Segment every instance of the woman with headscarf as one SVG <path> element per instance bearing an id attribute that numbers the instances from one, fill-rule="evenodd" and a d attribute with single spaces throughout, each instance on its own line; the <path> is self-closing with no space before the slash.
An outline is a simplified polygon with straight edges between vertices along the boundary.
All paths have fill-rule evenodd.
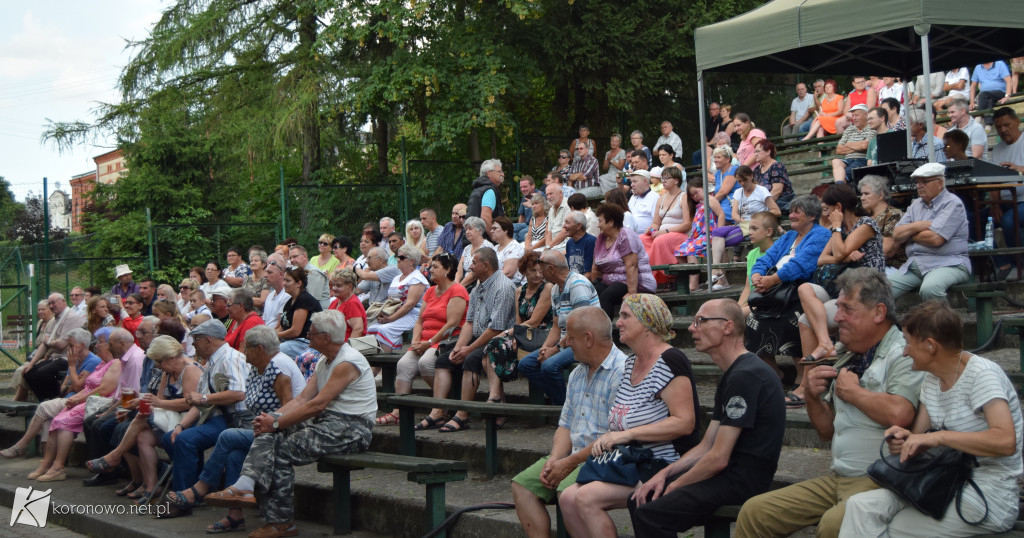
<path id="1" fill-rule="evenodd" d="M 596 457 L 614 449 L 615 445 L 629 444 L 653 451 L 655 463 L 640 476 L 640 481 L 645 482 L 658 471 L 700 442 L 700 408 L 691 366 L 685 354 L 668 343 L 675 335 L 671 329 L 672 315 L 663 300 L 654 295 L 641 293 L 626 297 L 623 301 L 616 324 L 622 341 L 634 351 L 635 355 L 627 359 L 612 409 L 609 413 L 609 431 L 594 442 L 591 455 Z M 562 494 L 558 501 L 569 533 L 574 536 L 617 537 L 615 524 L 606 511 L 625 507 L 628 498 L 638 485 L 628 486 L 596 481 L 570 486 Z"/>

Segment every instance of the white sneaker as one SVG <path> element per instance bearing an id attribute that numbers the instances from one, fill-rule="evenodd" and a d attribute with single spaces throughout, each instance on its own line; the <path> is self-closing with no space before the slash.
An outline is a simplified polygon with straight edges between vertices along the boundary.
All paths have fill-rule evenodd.
<path id="1" fill-rule="evenodd" d="M 722 291 L 730 288 L 732 286 L 727 283 L 725 284 L 716 284 L 712 286 L 712 290 L 715 291 Z"/>

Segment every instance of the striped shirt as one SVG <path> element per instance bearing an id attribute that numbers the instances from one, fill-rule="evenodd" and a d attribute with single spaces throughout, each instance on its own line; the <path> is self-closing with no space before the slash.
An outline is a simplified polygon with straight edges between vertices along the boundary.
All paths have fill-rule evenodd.
<path id="1" fill-rule="evenodd" d="M 699 406 L 696 389 L 689 361 L 683 351 L 671 347 L 661 355 L 643 380 L 637 385 L 632 385 L 631 376 L 637 358 L 633 356 L 626 359 L 621 380 L 615 397 L 614 404 L 609 413 L 609 431 L 621 431 L 659 422 L 670 416 L 668 405 L 658 395 L 673 380 L 679 376 L 688 377 L 693 395 L 693 407 L 697 421 L 691 434 L 682 436 L 676 440 L 642 443 L 643 448 L 651 449 L 655 458 L 670 462 L 676 461 L 680 455 L 700 441 L 700 423 Z"/>
<path id="2" fill-rule="evenodd" d="M 437 249 L 438 244 L 438 240 L 443 230 L 443 226 L 437 225 L 433 231 L 427 232 L 425 234 L 426 247 L 428 255 L 432 257 Z"/>
<path id="3" fill-rule="evenodd" d="M 566 334 L 566 325 L 568 316 L 573 309 L 588 306 L 600 306 L 598 294 L 592 283 L 578 273 L 570 271 L 565 281 L 564 290 L 557 283 L 551 289 L 552 309 L 557 317 L 562 339 Z"/>
<path id="4" fill-rule="evenodd" d="M 599 165 L 597 159 L 591 155 L 587 155 L 586 157 L 580 158 L 572 163 L 569 168 L 569 174 L 581 173 L 584 177 L 583 181 L 579 181 L 574 184 L 575 188 L 580 189 L 590 187 L 595 187 L 599 185 Z"/>
<path id="5" fill-rule="evenodd" d="M 216 350 L 208 360 L 197 387 L 197 392 L 201 394 L 213 394 L 225 391 L 245 392 L 246 382 L 249 367 L 243 354 L 226 343 Z M 238 412 L 246 409 L 246 403 L 244 399 L 236 403 L 225 406 L 230 412 Z"/>
<path id="6" fill-rule="evenodd" d="M 581 450 L 608 431 L 608 412 L 623 376 L 623 370 L 626 357 L 617 347 L 612 346 L 610 353 L 593 374 L 588 377 L 589 367 L 585 364 L 579 364 L 570 375 L 566 389 L 566 401 L 557 425 L 569 430 L 573 453 Z"/>
<path id="7" fill-rule="evenodd" d="M 840 140 L 839 145 L 872 140 L 876 135 L 875 131 L 865 126 L 865 129 L 859 129 L 854 125 L 852 125 L 844 131 Z M 866 147 L 865 150 L 852 152 L 841 157 L 845 160 L 858 159 L 867 159 Z"/>
<path id="8" fill-rule="evenodd" d="M 1009 406 L 1014 427 L 1016 449 L 1013 455 L 1001 457 L 977 457 L 979 467 L 973 470 L 972 477 L 984 493 L 988 506 L 990 522 L 1006 527 L 1011 526 L 1018 512 L 1017 480 L 1024 472 L 1022 465 L 1022 431 L 1024 427 L 1018 396 L 1009 379 L 1000 366 L 985 358 L 972 355 L 959 378 L 952 388 L 944 392 L 940 390 L 939 378 L 930 373 L 925 374 L 921 387 L 920 402 L 927 410 L 931 428 L 962 432 L 980 432 L 990 430 L 982 408 L 991 401 L 999 399 L 1006 401 Z M 979 515 L 985 511 L 985 505 L 972 488 L 965 487 L 963 497 L 964 504 L 973 506 Z"/>

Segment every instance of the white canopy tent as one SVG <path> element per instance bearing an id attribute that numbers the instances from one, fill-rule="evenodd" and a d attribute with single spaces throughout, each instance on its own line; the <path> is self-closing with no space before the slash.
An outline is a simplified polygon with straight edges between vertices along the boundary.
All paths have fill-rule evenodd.
<path id="1" fill-rule="evenodd" d="M 1024 55 L 1024 2 L 1005 0 L 976 0 L 968 3 L 952 0 L 864 0 L 857 2 L 842 0 L 774 0 L 754 10 L 722 22 L 698 28 L 695 33 L 695 41 L 701 133 L 705 131 L 704 71 L 721 71 L 761 73 L 824 73 L 844 75 L 862 75 L 872 73 L 903 76 L 908 81 L 913 75 L 924 73 L 923 81 L 929 132 L 933 132 L 930 75 L 931 62 L 948 69 Z M 702 176 L 708 193 L 706 152 L 702 152 Z M 927 137 L 930 159 L 934 160 L 934 148 L 931 137 Z M 708 255 L 708 270 L 711 275 L 711 259 Z"/>

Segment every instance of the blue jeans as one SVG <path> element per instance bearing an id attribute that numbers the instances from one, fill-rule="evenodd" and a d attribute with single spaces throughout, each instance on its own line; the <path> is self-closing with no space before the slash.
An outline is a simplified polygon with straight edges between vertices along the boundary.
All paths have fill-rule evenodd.
<path id="1" fill-rule="evenodd" d="M 853 158 L 851 159 L 844 159 L 845 166 L 846 180 L 847 183 L 851 183 L 853 177 L 852 170 L 858 168 L 863 167 L 867 165 L 867 158 Z"/>
<path id="2" fill-rule="evenodd" d="M 199 473 L 199 457 L 207 449 L 215 445 L 221 432 L 226 429 L 226 420 L 222 414 L 208 418 L 203 424 L 191 426 L 180 433 L 172 444 L 171 439 L 171 432 L 165 433 L 161 440 L 162 445 L 171 456 L 173 462 L 172 483 L 174 490 L 183 490 L 193 485 L 197 481 Z"/>
<path id="3" fill-rule="evenodd" d="M 309 343 L 308 339 L 302 338 L 296 338 L 294 339 L 286 340 L 281 343 L 278 350 L 293 359 L 298 355 L 309 347 Z"/>
<path id="4" fill-rule="evenodd" d="M 514 231 L 514 236 L 515 240 L 521 243 L 524 241 L 529 229 L 529 223 L 513 223 Z"/>
<path id="5" fill-rule="evenodd" d="M 519 368 L 522 375 L 541 388 L 551 400 L 552 405 L 563 405 L 566 397 L 566 383 L 563 374 L 563 370 L 571 366 L 575 361 L 573 353 L 571 348 L 565 348 L 542 362 L 538 361 L 539 350 L 532 352 L 520 361 Z"/>
<path id="6" fill-rule="evenodd" d="M 234 484 L 239 478 L 244 460 L 249 451 L 255 436 L 252 430 L 240 428 L 229 428 L 221 432 L 217 439 L 214 451 L 206 462 L 202 472 L 199 476 L 199 480 L 204 482 L 210 486 L 211 490 L 217 488 L 223 475 L 225 485 Z"/>
<path id="7" fill-rule="evenodd" d="M 1013 207 L 1012 203 L 999 204 L 1002 211 L 1002 216 L 999 223 L 994 223 L 1001 227 L 1005 243 L 1007 248 L 1018 247 L 1017 236 L 1019 230 L 1015 230 L 1014 225 Z M 1013 263 L 1014 256 L 996 256 L 995 261 L 997 266 L 1003 266 Z M 1024 202 L 1017 203 L 1018 223 L 1024 225 Z M 969 227 L 973 228 L 972 221 L 969 221 Z"/>
<path id="8" fill-rule="evenodd" d="M 808 120 L 798 126 L 798 132 L 801 133 L 805 134 L 809 132 L 810 127 L 813 121 L 813 119 L 808 119 Z"/>

